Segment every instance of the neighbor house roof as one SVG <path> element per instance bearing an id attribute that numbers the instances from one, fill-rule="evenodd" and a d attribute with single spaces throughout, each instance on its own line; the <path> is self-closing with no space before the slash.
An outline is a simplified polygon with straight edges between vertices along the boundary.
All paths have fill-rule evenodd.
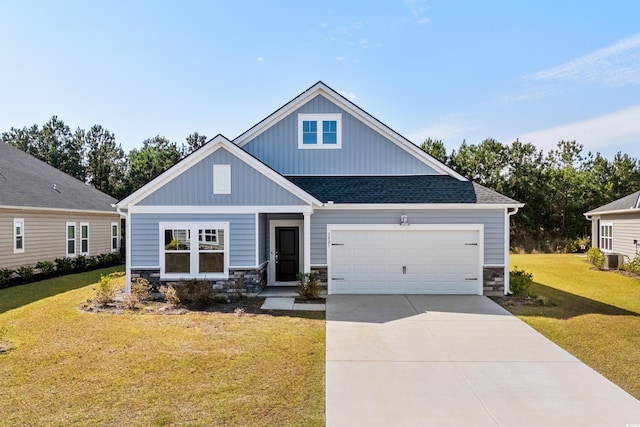
<path id="1" fill-rule="evenodd" d="M 82 182 L 9 144 L 0 142 L 0 207 L 38 208 L 42 209 L 117 212 L 111 205 L 117 201 L 112 197 Z"/>
<path id="2" fill-rule="evenodd" d="M 324 203 L 331 201 L 337 204 L 464 204 L 490 204 L 521 205 L 520 203 L 478 184 L 468 181 L 462 181 L 447 175 L 412 175 L 408 176 L 286 176 L 289 180 Z"/>
<path id="3" fill-rule="evenodd" d="M 615 213 L 622 213 L 632 211 L 640 211 L 640 190 L 634 193 L 616 200 L 612 202 L 587 212 L 584 215 L 588 216 L 596 214 Z"/>

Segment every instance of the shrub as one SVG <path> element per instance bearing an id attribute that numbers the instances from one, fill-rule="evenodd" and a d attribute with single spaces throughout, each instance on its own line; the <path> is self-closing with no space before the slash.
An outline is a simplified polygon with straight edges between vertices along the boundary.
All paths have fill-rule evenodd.
<path id="1" fill-rule="evenodd" d="M 0 268 L 0 285 L 3 285 L 7 283 L 11 278 L 14 273 L 14 270 L 5 268 Z"/>
<path id="2" fill-rule="evenodd" d="M 159 289 L 159 292 L 163 295 L 167 304 L 174 307 L 179 306 L 180 302 L 181 302 L 178 294 L 175 288 L 171 285 L 167 286 L 162 285 Z"/>
<path id="3" fill-rule="evenodd" d="M 73 260 L 74 267 L 76 271 L 82 271 L 86 269 L 87 267 L 87 257 L 83 255 L 79 255 L 74 259 Z"/>
<path id="4" fill-rule="evenodd" d="M 510 281 L 509 288 L 513 295 L 518 296 L 526 296 L 533 281 L 533 275 L 523 270 L 518 270 L 517 265 L 514 270 L 510 271 L 509 275 Z"/>
<path id="5" fill-rule="evenodd" d="M 34 272 L 33 267 L 27 266 L 21 266 L 23 267 L 19 267 L 16 271 L 16 274 L 21 278 L 23 282 L 27 282 L 31 280 L 33 278 L 33 274 Z"/>
<path id="6" fill-rule="evenodd" d="M 59 272 L 64 273 L 68 273 L 72 271 L 73 271 L 75 264 L 74 265 L 74 260 L 71 258 L 58 258 L 54 260 L 56 266 L 56 270 Z"/>
<path id="7" fill-rule="evenodd" d="M 141 277 L 137 277 L 139 278 L 134 278 L 131 282 L 131 294 L 137 302 L 144 302 L 150 299 L 151 286 L 149 281 Z"/>
<path id="8" fill-rule="evenodd" d="M 40 273 L 46 276 L 49 276 L 53 274 L 56 268 L 54 263 L 49 261 L 41 261 L 36 264 L 36 268 L 40 271 Z"/>
<path id="9" fill-rule="evenodd" d="M 181 281 L 174 287 L 181 302 L 186 303 L 194 303 L 203 306 L 209 306 L 215 304 L 217 295 L 210 282 L 195 280 Z"/>
<path id="10" fill-rule="evenodd" d="M 603 252 L 598 248 L 592 247 L 587 252 L 587 260 L 597 268 L 601 270 L 604 266 L 605 260 Z"/>
<path id="11" fill-rule="evenodd" d="M 113 285 L 111 276 L 109 275 L 105 276 L 101 276 L 100 281 L 94 289 L 96 293 L 94 300 L 98 305 L 105 305 L 113 300 L 115 295 L 116 289 Z"/>
<path id="12" fill-rule="evenodd" d="M 631 260 L 626 262 L 619 266 L 619 269 L 633 273 L 640 274 L 640 255 L 637 255 L 636 257 Z"/>
<path id="13" fill-rule="evenodd" d="M 306 274 L 299 273 L 297 277 L 298 279 L 298 294 L 303 298 L 307 300 L 311 300 L 319 298 L 318 275 L 315 271 L 310 273 L 304 273 Z"/>

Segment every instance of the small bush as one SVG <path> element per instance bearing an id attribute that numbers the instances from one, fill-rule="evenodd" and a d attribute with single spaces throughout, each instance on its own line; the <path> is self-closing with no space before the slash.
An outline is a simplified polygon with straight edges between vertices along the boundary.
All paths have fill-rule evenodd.
<path id="1" fill-rule="evenodd" d="M 49 261 L 41 261 L 36 264 L 36 269 L 38 269 L 40 273 L 46 276 L 49 276 L 53 274 L 56 268 L 54 263 Z"/>
<path id="2" fill-rule="evenodd" d="M 605 258 L 603 252 L 599 248 L 591 247 L 587 252 L 587 260 L 597 268 L 600 269 L 604 268 Z"/>
<path id="3" fill-rule="evenodd" d="M 167 286 L 162 285 L 164 286 L 160 286 L 159 291 L 164 297 L 167 304 L 170 306 L 176 307 L 180 305 L 180 299 L 178 294 L 175 288 L 171 285 Z"/>
<path id="4" fill-rule="evenodd" d="M 509 284 L 509 288 L 513 295 L 518 296 L 526 296 L 533 281 L 533 275 L 523 270 L 518 270 L 517 265 L 514 270 L 509 273 L 510 282 Z"/>
<path id="5" fill-rule="evenodd" d="M 619 269 L 622 270 L 633 273 L 640 274 L 640 255 L 637 256 L 631 260 L 626 262 L 619 266 Z"/>
<path id="6" fill-rule="evenodd" d="M 141 277 L 137 277 L 139 278 L 134 278 L 131 282 L 131 294 L 137 302 L 145 302 L 149 300 L 151 291 L 151 286 L 148 280 Z"/>
<path id="7" fill-rule="evenodd" d="M 304 274 L 300 273 L 297 275 L 298 281 L 298 294 L 303 298 L 307 300 L 311 300 L 319 298 L 318 278 L 318 274 L 314 272 Z"/>
<path id="8" fill-rule="evenodd" d="M 23 267 L 19 267 L 16 271 L 16 274 L 20 277 L 23 282 L 27 282 L 31 280 L 33 277 L 34 272 L 33 267 L 27 266 L 21 266 Z"/>
<path id="9" fill-rule="evenodd" d="M 80 255 L 73 259 L 74 267 L 75 271 L 84 271 L 87 267 L 87 257 L 83 255 Z"/>
<path id="10" fill-rule="evenodd" d="M 195 280 L 182 280 L 175 287 L 175 289 L 181 302 L 186 303 L 193 303 L 206 307 L 215 304 L 217 295 L 210 282 Z"/>
<path id="11" fill-rule="evenodd" d="M 58 258 L 54 260 L 56 267 L 56 271 L 63 273 L 67 273 L 72 272 L 75 266 L 75 264 L 73 258 Z"/>
<path id="12" fill-rule="evenodd" d="M 10 280 L 14 273 L 14 270 L 5 268 L 0 268 L 0 285 L 4 285 L 5 284 Z"/>
<path id="13" fill-rule="evenodd" d="M 94 289 L 96 293 L 94 300 L 98 305 L 105 305 L 108 303 L 113 301 L 115 295 L 116 289 L 112 282 L 112 278 L 108 275 L 106 276 L 101 276 L 100 281 Z"/>

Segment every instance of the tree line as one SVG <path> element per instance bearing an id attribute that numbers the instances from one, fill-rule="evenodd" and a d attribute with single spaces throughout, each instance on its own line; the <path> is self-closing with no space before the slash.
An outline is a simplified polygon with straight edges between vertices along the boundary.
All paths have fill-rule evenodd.
<path id="1" fill-rule="evenodd" d="M 175 164 L 181 159 L 206 143 L 206 136 L 195 132 L 186 137 L 185 143 L 179 144 L 161 136 L 157 136 L 144 140 L 140 149 L 133 149 L 127 153 L 116 142 L 115 135 L 100 125 L 94 125 L 88 130 L 77 128 L 74 132 L 58 116 L 54 116 L 41 127 L 36 124 L 18 129 L 14 127 L 0 135 L 0 142 L 8 143 L 24 151 L 74 177 L 117 199 L 121 199 L 142 186 Z"/>
<path id="2" fill-rule="evenodd" d="M 512 245 L 528 250 L 576 250 L 576 241 L 586 241 L 580 238 L 590 235 L 590 224 L 583 215 L 587 211 L 640 190 L 640 164 L 638 160 L 620 152 L 610 160 L 605 158 L 599 153 L 584 152 L 584 146 L 574 141 L 559 141 L 556 148 L 545 153 L 530 143 L 524 143 L 518 140 L 508 145 L 491 138 L 486 139 L 477 145 L 462 142 L 459 148 L 448 153 L 442 141 L 429 138 L 420 145 L 423 150 L 469 179 L 525 204 L 524 208 L 512 217 Z"/>

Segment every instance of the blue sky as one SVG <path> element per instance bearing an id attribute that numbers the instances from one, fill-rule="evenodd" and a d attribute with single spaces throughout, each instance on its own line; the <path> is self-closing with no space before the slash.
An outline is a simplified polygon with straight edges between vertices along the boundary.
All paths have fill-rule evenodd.
<path id="1" fill-rule="evenodd" d="M 490 136 L 508 144 L 517 138 L 547 151 L 561 139 L 577 139 L 588 151 L 598 151 L 610 158 L 619 150 L 640 158 L 640 1 L 447 1 L 443 0 L 331 1 L 57 1 L 1 0 L 0 9 L 0 131 L 44 122 L 56 114 L 73 129 L 99 124 L 111 131 L 126 150 L 141 146 L 143 140 L 159 134 L 180 143 L 194 130 L 212 137 L 219 133 L 233 139 L 320 79 L 398 132 L 419 144 L 427 137 L 442 139 L 449 149 L 458 147 L 463 140 L 475 144 Z"/>

